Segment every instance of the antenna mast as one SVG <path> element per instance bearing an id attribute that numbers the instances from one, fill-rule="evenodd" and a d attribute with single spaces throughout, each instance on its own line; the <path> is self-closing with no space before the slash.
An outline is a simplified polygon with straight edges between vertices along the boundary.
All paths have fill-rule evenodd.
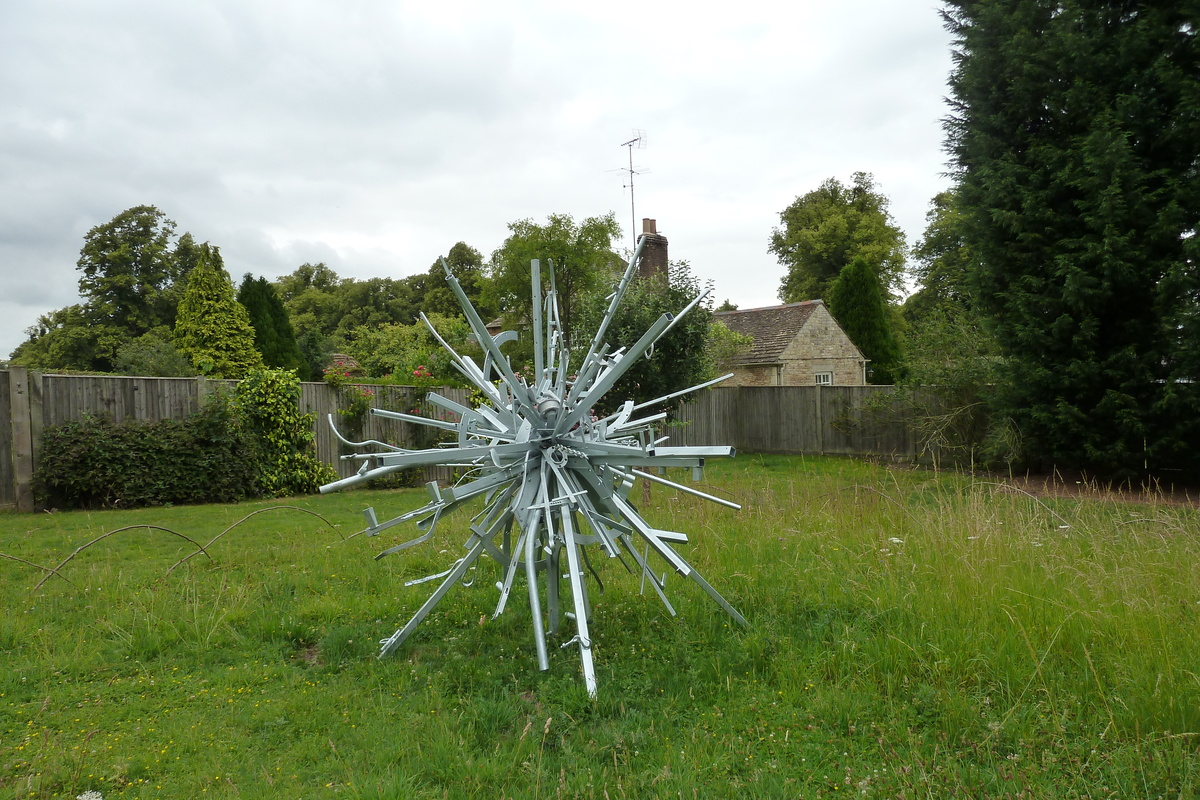
<path id="1" fill-rule="evenodd" d="M 636 227 L 636 219 L 634 189 L 634 176 L 641 173 L 634 171 L 632 159 L 632 150 L 636 148 L 640 150 L 646 147 L 646 135 L 644 129 L 633 129 L 633 138 L 619 145 L 627 148 L 629 152 L 629 165 L 627 169 L 621 171 L 628 171 L 629 181 L 627 185 L 630 191 L 631 211 L 631 246 L 636 247 L 637 236 Z"/>

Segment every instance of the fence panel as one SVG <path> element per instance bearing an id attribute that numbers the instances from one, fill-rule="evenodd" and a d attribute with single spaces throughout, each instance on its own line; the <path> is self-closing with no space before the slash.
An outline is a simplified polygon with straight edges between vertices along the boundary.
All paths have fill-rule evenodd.
<path id="1" fill-rule="evenodd" d="M 889 399 L 894 390 L 892 386 L 863 386 L 859 387 L 823 387 L 821 391 L 821 415 L 826 427 L 823 453 L 850 455 L 876 454 L 900 458 L 912 458 L 914 451 L 911 431 L 891 410 Z"/>

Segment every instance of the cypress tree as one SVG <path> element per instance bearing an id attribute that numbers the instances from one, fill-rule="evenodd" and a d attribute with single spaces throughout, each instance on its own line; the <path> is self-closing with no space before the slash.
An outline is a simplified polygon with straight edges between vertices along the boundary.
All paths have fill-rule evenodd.
<path id="1" fill-rule="evenodd" d="M 236 301 L 231 280 L 224 267 L 218 248 L 200 245 L 197 261 L 188 278 L 187 286 L 179 303 L 175 331 L 175 344 L 178 349 L 189 356 L 192 362 L 202 373 L 221 378 L 241 378 L 251 369 L 262 366 L 262 356 L 254 346 L 254 329 L 245 308 Z"/>
<path id="2" fill-rule="evenodd" d="M 957 173 L 966 240 L 974 256 L 969 280 L 1004 353 L 998 409 L 1017 425 L 1030 461 L 1091 470 L 1103 475 L 1129 477 L 1145 470 L 1184 469 L 1195 473 L 1200 463 L 1200 331 L 1197 229 L 1200 222 L 1200 54 L 1196 36 L 1200 15 L 1195 3 L 1055 2 L 1048 0 L 947 0 L 946 23 L 956 38 L 956 68 L 951 79 L 954 112 L 946 126 Z"/>
<path id="3" fill-rule="evenodd" d="M 876 272 L 864 258 L 858 257 L 851 261 L 841 272 L 830 288 L 828 294 L 828 309 L 848 336 L 870 362 L 870 382 L 874 384 L 890 384 L 894 382 L 900 361 L 899 347 L 888 323 L 888 313 Z"/>
<path id="4" fill-rule="evenodd" d="M 244 277 L 237 296 L 237 301 L 246 308 L 251 324 L 254 329 L 255 345 L 267 366 L 296 370 L 301 380 L 308 380 L 309 367 L 299 348 L 288 314 L 273 285 L 264 278 L 255 278 L 248 273 Z"/>

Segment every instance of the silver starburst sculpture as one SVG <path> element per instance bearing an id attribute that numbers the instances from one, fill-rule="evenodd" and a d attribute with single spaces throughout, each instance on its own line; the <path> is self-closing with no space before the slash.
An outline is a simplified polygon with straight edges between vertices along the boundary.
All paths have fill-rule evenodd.
<path id="1" fill-rule="evenodd" d="M 532 261 L 534 371 L 531 382 L 517 376 L 499 347 L 517 336 L 511 330 L 492 337 L 444 261 L 447 280 L 485 354 L 483 366 L 454 350 L 422 315 L 422 319 L 450 354 L 457 369 L 486 399 L 473 409 L 431 391 L 427 402 L 457 418 L 455 422 L 377 409 L 372 414 L 456 433 L 458 441 L 440 448 L 408 450 L 376 441 L 343 443 L 376 450 L 345 456 L 364 462 L 356 475 L 321 487 L 325 494 L 402 469 L 438 465 L 466 468 L 466 477 L 450 489 L 429 482 L 430 503 L 383 523 L 367 508 L 368 536 L 413 519 L 422 535 L 381 552 L 378 558 L 430 540 L 441 517 L 482 495 L 484 507 L 471 521 L 465 554 L 442 572 L 405 585 L 443 579 L 439 586 L 404 627 L 382 642 L 380 658 L 396 650 L 458 581 L 464 583 L 479 557 L 486 555 L 500 563 L 503 575 L 493 619 L 504 611 L 518 573 L 523 571 L 532 617 L 533 636 L 540 670 L 549 670 L 547 637 L 557 635 L 563 618 L 570 620 L 576 633 L 560 647 L 578 645 L 587 692 L 594 697 L 596 690 L 587 571 L 600 583 L 587 552 L 596 548 L 648 581 L 673 616 L 675 612 L 663 590 L 666 581 L 650 568 L 651 550 L 681 576 L 692 579 L 740 625 L 748 623 L 673 547 L 688 540 L 684 533 L 653 528 L 628 499 L 635 479 L 654 482 L 737 510 L 741 506 L 655 475 L 668 467 L 691 468 L 697 481 L 707 458 L 734 456 L 733 447 L 667 447 L 654 438 L 655 425 L 665 420 L 665 412 L 636 417 L 639 412 L 724 380 L 730 375 L 643 403 L 624 402 L 615 413 L 598 419 L 594 407 L 636 361 L 704 298 L 702 294 L 677 315 L 663 314 L 632 347 L 611 351 L 604 338 L 634 274 L 642 247 L 638 245 L 585 356 L 576 365 L 562 336 L 552 262 L 549 268 L 549 290 L 543 299 L 539 261 Z M 560 610 L 561 578 L 569 582 L 571 611 Z"/>

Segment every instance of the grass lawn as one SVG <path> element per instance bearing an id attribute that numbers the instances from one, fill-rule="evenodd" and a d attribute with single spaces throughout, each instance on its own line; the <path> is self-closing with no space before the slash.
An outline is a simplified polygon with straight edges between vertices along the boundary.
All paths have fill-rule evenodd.
<path id="1" fill-rule="evenodd" d="M 1200 514 L 1161 502 L 1130 504 L 1093 497 L 1039 500 L 988 481 L 832 458 L 743 456 L 707 469 L 705 486 L 746 506 L 738 513 L 657 486 L 645 515 L 653 525 L 690 534 L 680 551 L 752 624 L 743 631 L 689 580 L 667 577 L 676 618 L 616 562 L 592 552 L 605 591 L 593 591 L 598 700 L 585 695 L 576 648 L 552 648 L 550 671 L 537 670 L 522 577 L 503 617 L 492 621 L 499 569 L 485 558 L 471 587 L 457 586 L 393 658 L 376 659 L 377 642 L 404 624 L 437 584 L 404 587 L 403 582 L 443 570 L 461 554 L 469 511 L 444 520 L 433 541 L 380 561 L 373 554 L 416 533 L 406 524 L 375 538 L 344 538 L 362 528 L 361 508 L 374 505 L 383 519 L 424 503 L 424 491 L 363 491 L 287 500 L 330 521 L 289 509 L 258 514 L 173 572 L 167 570 L 195 548 L 176 535 L 144 527 L 115 534 L 84 551 L 35 591 L 45 572 L 13 560 L 0 560 L 0 797 L 74 797 L 92 790 L 105 797 L 478 798 L 804 797 L 1197 797 L 1200 786 Z M 203 542 L 267 502 L 236 505 L 0 516 L 0 553 L 50 567 L 101 533 L 131 525 L 160 525 Z"/>

